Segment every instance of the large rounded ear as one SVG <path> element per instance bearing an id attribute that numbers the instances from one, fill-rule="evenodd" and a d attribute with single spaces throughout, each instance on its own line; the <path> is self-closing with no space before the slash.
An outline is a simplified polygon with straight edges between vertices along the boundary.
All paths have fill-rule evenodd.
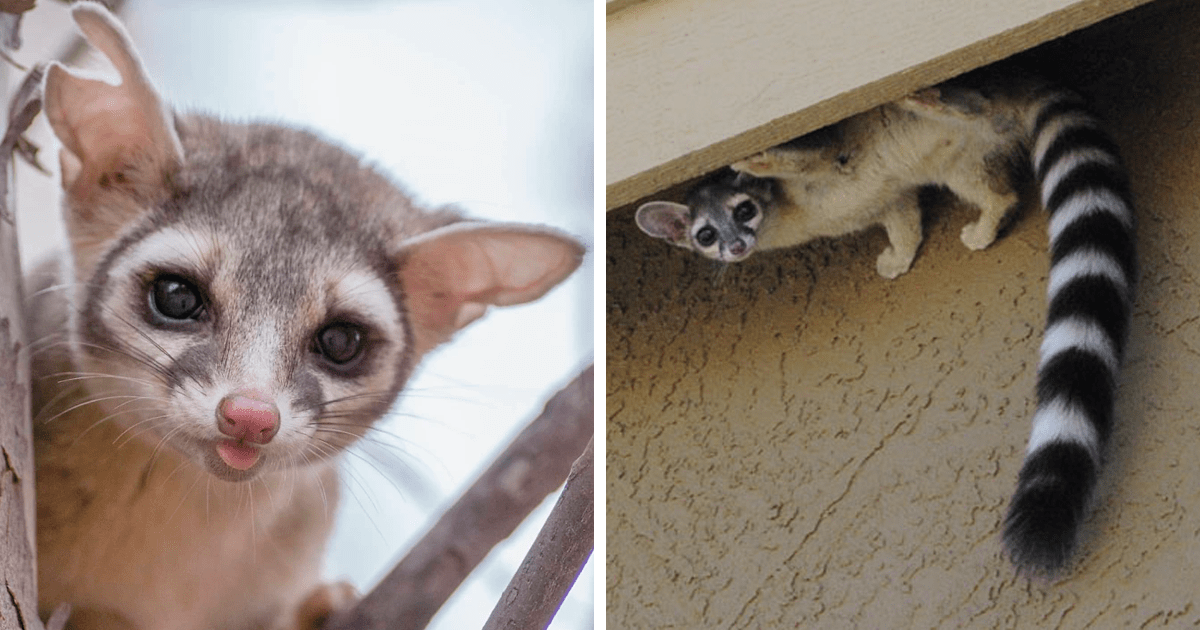
<path id="1" fill-rule="evenodd" d="M 168 177 L 183 162 L 183 150 L 173 125 L 173 117 L 149 81 L 136 51 L 123 27 L 101 4 L 90 2 L 78 2 L 71 12 L 88 42 L 104 53 L 118 72 L 121 82 L 117 85 L 79 75 L 57 63 L 49 64 L 45 87 L 45 111 L 50 125 L 64 146 L 60 155 L 63 188 L 74 199 L 85 202 L 106 191 L 130 193 L 141 199 L 152 198 L 165 192 Z"/>
<path id="2" fill-rule="evenodd" d="M 635 216 L 635 220 L 639 228 L 648 235 L 668 242 L 674 245 L 688 249 L 693 249 L 689 233 L 691 226 L 691 215 L 688 206 L 674 202 L 654 201 L 643 204 L 638 209 Z"/>
<path id="3" fill-rule="evenodd" d="M 420 355 L 446 340 L 457 331 L 484 314 L 489 306 L 505 306 L 525 303 L 539 298 L 572 273 L 581 263 L 585 250 L 578 241 L 556 230 L 519 224 L 475 223 L 457 223 L 425 234 L 401 244 L 397 253 L 407 312 L 413 329 L 416 353 Z"/>

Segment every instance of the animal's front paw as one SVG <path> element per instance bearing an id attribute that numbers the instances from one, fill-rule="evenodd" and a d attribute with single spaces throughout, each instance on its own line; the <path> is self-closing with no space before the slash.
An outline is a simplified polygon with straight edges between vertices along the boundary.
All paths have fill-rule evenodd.
<path id="1" fill-rule="evenodd" d="M 882 276 L 889 279 L 893 279 L 909 270 L 915 256 L 900 254 L 893 246 L 888 246 L 877 258 L 876 268 L 878 273 Z"/>
<path id="2" fill-rule="evenodd" d="M 936 86 L 919 90 L 904 97 L 897 102 L 902 108 L 919 115 L 945 119 L 952 118 L 964 120 L 983 115 L 989 101 L 975 90 L 945 86 Z"/>
<path id="3" fill-rule="evenodd" d="M 769 152 L 763 152 L 731 164 L 730 167 L 735 171 L 759 177 L 766 177 L 775 174 L 778 169 L 776 161 Z"/>
<path id="4" fill-rule="evenodd" d="M 927 108 L 940 111 L 945 110 L 945 105 L 942 101 L 942 96 L 940 90 L 936 87 L 929 87 L 917 91 L 907 95 L 902 99 L 904 103 L 917 108 Z"/>
<path id="5" fill-rule="evenodd" d="M 976 251 L 985 249 L 994 242 L 997 234 L 995 229 L 981 220 L 967 224 L 961 231 L 961 240 L 965 246 L 972 250 Z"/>
<path id="6" fill-rule="evenodd" d="M 294 625 L 288 630 L 321 630 L 330 616 L 334 613 L 350 607 L 357 602 L 360 597 L 356 589 L 346 581 L 319 585 L 311 591 L 301 603 L 296 612 Z"/>

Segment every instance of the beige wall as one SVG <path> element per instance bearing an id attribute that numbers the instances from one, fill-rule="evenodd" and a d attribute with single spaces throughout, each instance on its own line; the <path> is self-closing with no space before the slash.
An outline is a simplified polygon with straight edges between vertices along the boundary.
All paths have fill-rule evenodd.
<path id="1" fill-rule="evenodd" d="M 999 531 L 1029 431 L 1036 357 L 1044 316 L 1047 261 L 1044 214 L 1031 210 L 988 251 L 969 253 L 956 238 L 970 211 L 938 204 L 913 271 L 891 282 L 874 274 L 874 258 L 886 240 L 877 232 L 753 258 L 725 269 L 640 234 L 627 207 L 607 216 L 607 623 L 610 628 L 809 628 L 1175 627 L 1200 623 L 1200 406 L 1200 24 L 1200 2 L 1161 0 L 1036 52 L 1033 59 L 1072 78 L 1096 103 L 1125 151 L 1140 209 L 1141 276 L 1127 361 L 1120 383 L 1117 424 L 1095 506 L 1086 524 L 1078 562 L 1055 584 L 1017 578 L 1000 552 Z"/>

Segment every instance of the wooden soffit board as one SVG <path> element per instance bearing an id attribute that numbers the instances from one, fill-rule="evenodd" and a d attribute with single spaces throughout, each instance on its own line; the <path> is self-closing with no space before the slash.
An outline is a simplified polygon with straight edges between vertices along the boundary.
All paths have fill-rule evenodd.
<path id="1" fill-rule="evenodd" d="M 606 208 L 611 210 L 857 112 L 1013 54 L 1146 3 L 1151 0 L 748 0 L 607 0 Z"/>

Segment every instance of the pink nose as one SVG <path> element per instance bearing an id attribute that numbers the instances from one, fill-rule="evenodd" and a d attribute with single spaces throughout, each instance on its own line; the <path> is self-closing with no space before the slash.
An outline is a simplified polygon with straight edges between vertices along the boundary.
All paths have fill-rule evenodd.
<path id="1" fill-rule="evenodd" d="M 279 415 L 278 408 L 266 395 L 256 391 L 245 391 L 231 394 L 222 399 L 218 407 L 218 429 L 223 434 L 247 442 L 258 444 L 266 444 L 272 440 L 279 428 Z"/>

